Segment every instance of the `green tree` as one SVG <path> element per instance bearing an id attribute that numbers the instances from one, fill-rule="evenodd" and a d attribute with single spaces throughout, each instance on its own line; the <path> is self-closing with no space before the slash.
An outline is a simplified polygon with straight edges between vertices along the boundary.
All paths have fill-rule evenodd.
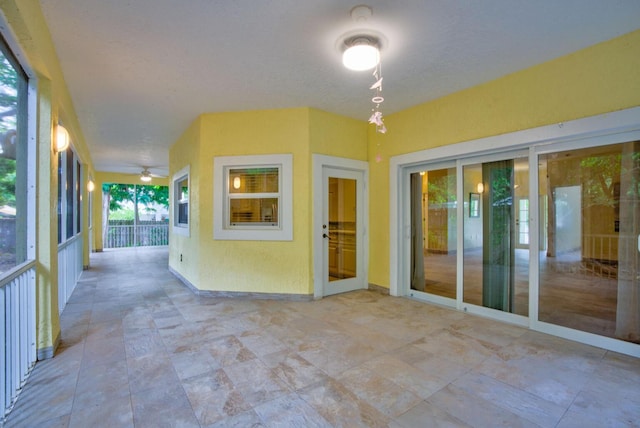
<path id="1" fill-rule="evenodd" d="M 151 205 L 154 203 L 168 208 L 169 204 L 169 191 L 167 186 L 151 185 L 134 185 L 111 183 L 105 183 L 102 188 L 103 190 L 103 239 L 106 239 L 106 235 L 109 222 L 109 216 L 110 212 L 120 210 L 125 208 L 127 202 L 134 203 L 134 220 L 139 223 L 139 206 L 141 205 L 148 210 L 152 210 Z"/>
<path id="2" fill-rule="evenodd" d="M 0 53 L 0 206 L 7 205 L 16 207 L 15 194 L 16 164 L 16 150 L 15 146 L 17 101 L 17 73 L 6 57 Z"/>

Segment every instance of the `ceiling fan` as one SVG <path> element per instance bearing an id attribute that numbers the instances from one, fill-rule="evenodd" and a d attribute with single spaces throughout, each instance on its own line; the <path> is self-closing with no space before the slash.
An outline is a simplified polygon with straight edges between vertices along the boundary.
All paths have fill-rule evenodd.
<path id="1" fill-rule="evenodd" d="M 151 173 L 150 168 L 150 167 L 143 166 L 143 169 L 140 174 L 140 180 L 144 182 L 149 182 L 151 181 L 153 177 L 161 178 L 165 178 L 165 176 L 163 176 L 156 174 Z"/>

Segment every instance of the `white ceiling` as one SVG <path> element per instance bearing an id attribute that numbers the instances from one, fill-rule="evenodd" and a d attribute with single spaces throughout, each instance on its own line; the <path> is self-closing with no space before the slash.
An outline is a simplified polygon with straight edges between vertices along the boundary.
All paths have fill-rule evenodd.
<path id="1" fill-rule="evenodd" d="M 371 73 L 344 70 L 338 43 L 344 34 L 361 28 L 381 33 L 387 41 L 382 50 L 385 101 L 381 109 L 387 114 L 523 69 L 640 28 L 640 0 L 370 0 L 374 15 L 364 23 L 351 20 L 350 11 L 360 0 L 207 0 L 40 0 L 92 159 L 97 171 L 137 173 L 146 165 L 161 176 L 168 173 L 168 149 L 200 113 L 309 106 L 363 120 L 369 118 Z"/>

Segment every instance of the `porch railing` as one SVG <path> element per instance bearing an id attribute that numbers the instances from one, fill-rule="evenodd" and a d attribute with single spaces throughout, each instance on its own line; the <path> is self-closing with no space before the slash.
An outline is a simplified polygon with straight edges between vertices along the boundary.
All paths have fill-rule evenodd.
<path id="1" fill-rule="evenodd" d="M 117 248 L 141 246 L 163 246 L 168 245 L 169 233 L 169 226 L 167 222 L 142 222 L 135 225 L 131 222 L 114 221 L 110 221 L 108 227 L 104 247 L 107 248 Z"/>
<path id="2" fill-rule="evenodd" d="M 0 342 L 4 346 L 0 351 L 0 400 L 3 410 L 1 421 L 13 406 L 36 361 L 36 317 L 35 262 L 31 261 L 18 266 L 7 276 L 0 281 L 0 307 L 2 311 L 0 318 Z"/>

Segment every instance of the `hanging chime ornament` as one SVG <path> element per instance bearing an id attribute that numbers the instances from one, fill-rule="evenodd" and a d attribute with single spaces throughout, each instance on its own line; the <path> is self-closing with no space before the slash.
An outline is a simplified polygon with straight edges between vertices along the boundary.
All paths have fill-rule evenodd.
<path id="1" fill-rule="evenodd" d="M 373 103 L 372 112 L 368 122 L 375 125 L 377 133 L 386 134 L 387 130 L 381 109 L 381 106 L 384 101 L 382 94 L 382 87 L 383 79 L 381 67 L 380 49 L 383 44 L 384 36 L 376 32 L 369 30 L 364 30 L 363 32 L 351 33 L 350 36 L 342 39 L 342 45 L 346 48 L 343 52 L 343 65 L 350 70 L 361 71 L 373 69 L 374 83 L 370 86 L 370 90 L 374 91 L 371 101 Z M 366 5 L 358 5 L 351 9 L 350 14 L 353 21 L 361 25 L 367 21 L 373 15 L 373 9 Z M 381 156 L 379 151 L 380 143 L 377 143 L 378 148 L 376 156 L 376 161 L 381 162 Z"/>
<path id="2" fill-rule="evenodd" d="M 369 88 L 375 92 L 371 100 L 374 105 L 372 109 L 372 113 L 369 119 L 369 123 L 376 125 L 376 132 L 386 135 L 387 129 L 384 123 L 383 115 L 380 108 L 381 104 L 385 101 L 382 95 L 382 86 L 383 78 L 381 70 L 381 63 L 379 62 L 374 69 L 373 75 L 376 80 L 374 84 Z M 376 147 L 376 154 L 375 159 L 378 164 L 382 159 L 380 152 L 380 140 L 378 137 Z"/>
<path id="3" fill-rule="evenodd" d="M 382 86 L 383 78 L 381 70 L 381 63 L 379 62 L 374 69 L 373 74 L 376 82 L 369 89 L 374 91 L 374 95 L 371 100 L 374 106 L 372 109 L 372 113 L 369 119 L 369 123 L 376 125 L 376 132 L 384 134 L 388 132 L 383 119 L 383 115 L 380 109 L 380 105 L 384 102 L 384 98 L 382 95 Z"/>

